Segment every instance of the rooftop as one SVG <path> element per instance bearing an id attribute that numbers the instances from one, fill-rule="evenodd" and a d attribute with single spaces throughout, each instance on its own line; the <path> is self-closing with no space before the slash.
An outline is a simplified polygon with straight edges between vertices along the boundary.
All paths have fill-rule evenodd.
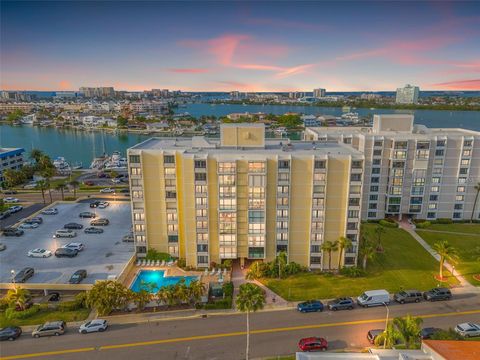
<path id="1" fill-rule="evenodd" d="M 439 359 L 452 360 L 460 359 L 463 360 L 476 360 L 480 359 L 480 342 L 476 341 L 469 341 L 447 340 L 424 340 L 422 343 L 422 349 L 430 353 L 435 353 L 439 355 Z"/>

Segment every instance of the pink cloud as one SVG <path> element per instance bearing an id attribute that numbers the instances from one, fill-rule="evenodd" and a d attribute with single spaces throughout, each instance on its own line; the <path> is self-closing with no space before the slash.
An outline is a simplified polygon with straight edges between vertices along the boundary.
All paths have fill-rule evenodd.
<path id="1" fill-rule="evenodd" d="M 278 78 L 284 78 L 289 76 L 296 75 L 301 73 L 305 73 L 308 70 L 315 66 L 315 64 L 305 64 L 303 65 L 302 65 L 286 68 L 282 71 L 276 74 L 277 79 Z"/>
<path id="2" fill-rule="evenodd" d="M 73 88 L 72 84 L 68 81 L 67 80 L 63 80 L 59 82 L 59 86 L 60 90 L 68 90 Z"/>
<path id="3" fill-rule="evenodd" d="M 456 80 L 447 82 L 432 84 L 431 86 L 438 89 L 455 90 L 480 90 L 480 79 L 469 79 L 467 80 Z"/>
<path id="4" fill-rule="evenodd" d="M 172 68 L 168 69 L 169 72 L 178 73 L 189 73 L 193 74 L 198 73 L 206 73 L 210 71 L 209 69 L 203 68 Z"/>
<path id="5" fill-rule="evenodd" d="M 283 67 L 272 65 L 252 64 L 239 64 L 234 66 L 241 69 L 255 70 L 270 71 L 283 71 L 284 69 Z"/>
<path id="6" fill-rule="evenodd" d="M 264 25 L 279 28 L 301 29 L 308 30 L 325 30 L 330 28 L 324 25 L 310 23 L 297 21 L 287 20 L 283 19 L 267 18 L 253 18 L 249 17 L 241 22 L 251 25 Z"/>

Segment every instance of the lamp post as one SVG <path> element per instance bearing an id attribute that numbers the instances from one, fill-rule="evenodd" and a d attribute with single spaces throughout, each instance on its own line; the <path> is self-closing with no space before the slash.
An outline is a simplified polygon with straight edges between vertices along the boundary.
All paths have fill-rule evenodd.
<path id="1" fill-rule="evenodd" d="M 14 283 L 14 287 L 16 290 L 15 281 L 15 271 L 13 268 L 10 273 L 11 273 L 12 281 L 13 285 Z"/>
<path id="2" fill-rule="evenodd" d="M 389 317 L 389 308 L 387 303 L 385 302 L 383 302 L 383 304 L 386 308 L 386 316 L 385 329 L 385 333 L 387 332 Z M 387 348 L 386 347 L 386 339 L 384 339 L 383 349 Z"/>

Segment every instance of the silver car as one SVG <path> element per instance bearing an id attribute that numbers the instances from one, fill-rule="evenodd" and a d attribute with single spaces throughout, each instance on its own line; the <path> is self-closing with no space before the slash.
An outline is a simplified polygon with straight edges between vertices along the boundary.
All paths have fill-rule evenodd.
<path id="1" fill-rule="evenodd" d="M 96 319 L 85 323 L 80 326 L 79 331 L 81 334 L 85 334 L 93 332 L 102 332 L 106 330 L 108 326 L 107 321 L 102 319 Z"/>
<path id="2" fill-rule="evenodd" d="M 459 334 L 465 337 L 473 337 L 480 336 L 480 325 L 473 323 L 460 323 L 462 324 L 458 324 L 455 328 L 455 331 Z"/>

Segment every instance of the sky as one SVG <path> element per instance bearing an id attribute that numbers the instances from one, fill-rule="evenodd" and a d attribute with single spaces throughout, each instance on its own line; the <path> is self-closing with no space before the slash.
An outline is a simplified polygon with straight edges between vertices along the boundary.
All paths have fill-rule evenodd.
<path id="1" fill-rule="evenodd" d="M 229 2 L 91 1 L 2 1 L 0 32 L 0 88 L 4 90 L 77 90 L 82 86 L 114 86 L 116 90 L 138 91 L 155 88 L 166 88 L 187 91 L 308 91 L 318 87 L 333 91 L 391 91 L 408 83 L 420 86 L 421 90 L 480 90 L 480 1 L 395 2 L 381 1 L 291 2 L 285 1 Z"/>

